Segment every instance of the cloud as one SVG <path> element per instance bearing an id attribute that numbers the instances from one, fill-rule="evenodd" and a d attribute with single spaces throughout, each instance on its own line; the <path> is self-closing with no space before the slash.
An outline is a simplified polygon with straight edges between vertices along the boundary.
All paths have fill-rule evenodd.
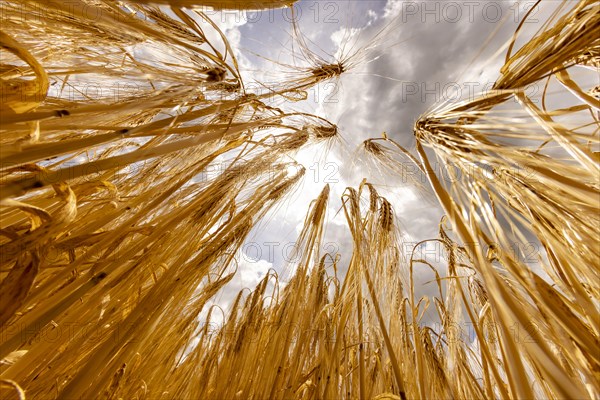
<path id="1" fill-rule="evenodd" d="M 253 288 L 262 280 L 273 266 L 272 262 L 262 259 L 254 259 L 254 254 L 243 254 L 239 263 L 239 268 L 242 288 L 245 287 Z M 261 249 L 256 247 L 248 246 L 247 247 L 246 251 L 251 252 L 252 250 L 261 251 Z"/>
<path id="2" fill-rule="evenodd" d="M 398 218 L 398 226 L 406 240 L 412 243 L 437 237 L 438 225 L 443 213 L 438 205 L 408 186 L 400 177 L 387 175 L 364 162 L 365 156 L 355 149 L 366 139 L 380 136 L 383 131 L 406 148 L 414 148 L 413 126 L 417 118 L 435 104 L 458 97 L 471 97 L 493 83 L 502 64 L 502 51 L 526 11 L 526 3 L 516 7 L 514 3 L 497 1 L 477 2 L 391 1 L 299 2 L 298 23 L 302 31 L 307 33 L 309 47 L 321 56 L 334 55 L 340 58 L 357 50 L 356 60 L 362 61 L 338 80 L 320 85 L 309 93 L 309 104 L 288 104 L 286 108 L 305 107 L 339 125 L 344 140 L 331 146 L 326 156 L 314 146 L 300 152 L 295 158 L 307 168 L 306 176 L 297 190 L 262 222 L 249 240 L 261 244 L 263 255 L 260 266 L 251 266 L 244 279 L 255 280 L 268 264 L 280 271 L 287 262 L 283 246 L 295 241 L 303 223 L 310 201 L 316 198 L 326 183 L 331 184 L 331 198 L 325 243 L 333 244 L 329 250 L 337 248 L 342 255 L 340 270 L 344 272 L 351 254 L 352 242 L 341 207 L 340 197 L 347 186 L 357 187 L 364 177 L 376 184 L 380 193 L 391 201 Z M 289 20 L 280 12 L 266 13 L 251 23 L 232 25 L 229 29 L 238 29 L 240 36 L 234 36 L 248 59 L 247 68 L 255 71 L 268 70 L 267 75 L 280 67 L 267 60 L 248 56 L 252 51 L 282 62 L 293 62 Z M 532 31 L 537 24 L 524 25 L 523 30 Z M 334 63 L 336 57 L 329 56 Z"/>

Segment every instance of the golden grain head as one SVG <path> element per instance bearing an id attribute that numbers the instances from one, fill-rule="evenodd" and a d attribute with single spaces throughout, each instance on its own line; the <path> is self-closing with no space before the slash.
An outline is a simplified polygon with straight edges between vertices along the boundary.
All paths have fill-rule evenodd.
<path id="1" fill-rule="evenodd" d="M 344 73 L 346 69 L 342 63 L 337 63 L 333 64 L 325 64 L 311 70 L 311 74 L 319 81 L 334 78 L 339 76 Z"/>
<path id="2" fill-rule="evenodd" d="M 385 151 L 385 150 L 383 146 L 378 143 L 374 142 L 373 140 L 369 139 L 370 140 L 365 140 L 363 143 L 363 147 L 364 147 L 366 151 L 376 156 L 384 155 Z"/>

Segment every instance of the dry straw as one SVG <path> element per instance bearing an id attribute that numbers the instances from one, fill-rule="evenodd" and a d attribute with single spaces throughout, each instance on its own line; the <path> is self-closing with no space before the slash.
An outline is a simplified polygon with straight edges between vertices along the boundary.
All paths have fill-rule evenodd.
<path id="1" fill-rule="evenodd" d="M 282 1 L 253 3 L 166 1 L 169 12 L 145 2 L 83 1 L 89 12 L 54 1 L 3 2 L 0 127 L 0 218 L 0 387 L 2 398 L 217 399 L 599 398 L 600 394 L 599 251 L 598 90 L 578 83 L 575 68 L 598 69 L 600 10 L 595 1 L 562 2 L 532 38 L 515 31 L 493 91 L 471 101 L 438 105 L 415 123 L 416 155 L 387 138 L 367 140 L 363 147 L 389 174 L 404 175 L 407 162 L 414 164 L 430 183 L 420 190 L 446 211 L 436 240 L 426 240 L 407 252 L 401 238 L 393 206 L 367 181 L 343 192 L 343 210 L 352 241 L 346 274 L 340 275 L 339 254 L 321 253 L 330 190 L 327 186 L 309 206 L 293 262 L 285 266 L 287 284 L 271 270 L 256 287 L 241 291 L 226 311 L 211 302 L 239 271 L 235 256 L 253 228 L 301 181 L 304 169 L 290 160 L 300 148 L 339 137 L 338 128 L 321 117 L 270 107 L 261 95 L 246 92 L 234 53 L 223 33 L 196 4 L 225 8 L 259 8 L 290 5 Z M 274 94 L 294 98 L 313 85 L 344 73 L 355 61 L 328 62 L 311 55 L 296 26 L 295 36 L 307 63 L 292 82 L 283 82 Z M 569 98 L 574 105 L 557 109 L 545 90 L 540 106 L 525 94 L 526 86 L 538 82 Z M 512 245 L 516 241 L 541 245 L 540 270 L 534 271 Z M 422 270 L 432 271 L 437 295 L 417 297 L 415 274 Z M 439 243 L 446 256 L 440 265 L 419 257 L 419 247 Z M 100 97 L 88 91 L 94 82 L 106 87 L 118 81 L 130 89 Z M 460 170 L 457 180 L 445 181 L 430 166 L 435 162 Z M 472 327 L 473 337 L 458 334 L 457 325 Z M 429 327 L 424 314 L 435 315 L 439 324 Z M 199 323 L 222 320 L 218 326 Z"/>

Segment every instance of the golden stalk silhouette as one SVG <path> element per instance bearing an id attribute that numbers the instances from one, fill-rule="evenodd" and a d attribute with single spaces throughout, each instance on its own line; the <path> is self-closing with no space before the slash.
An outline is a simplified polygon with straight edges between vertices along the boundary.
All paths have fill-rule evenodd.
<path id="1" fill-rule="evenodd" d="M 344 135 L 324 118 L 270 105 L 266 98 L 303 99 L 310 87 L 339 76 L 356 64 L 352 56 L 333 62 L 315 57 L 289 81 L 277 83 L 267 95 L 247 92 L 234 50 L 223 32 L 197 5 L 225 9 L 255 9 L 290 6 L 290 1 L 253 2 L 177 0 L 141 1 L 81 0 L 84 8 L 57 1 L 23 0 L 2 3 L 0 139 L 0 388 L 3 399 L 406 399 L 543 398 L 594 399 L 600 397 L 600 295 L 599 90 L 578 83 L 572 68 L 600 68 L 600 6 L 593 0 L 561 1 L 538 32 L 526 39 L 518 28 L 510 42 L 493 90 L 473 99 L 441 104 L 419 117 L 414 127 L 416 150 L 414 154 L 386 136 L 367 140 L 361 149 L 391 175 L 403 174 L 407 163 L 414 164 L 428 183 L 412 183 L 445 213 L 438 236 L 405 251 L 393 204 L 365 180 L 358 188 L 347 188 L 341 200 L 344 220 L 352 239 L 351 247 L 339 249 L 349 260 L 346 274 L 339 274 L 340 255 L 322 252 L 330 186 L 308 205 L 287 284 L 272 270 L 256 286 L 240 292 L 226 311 L 211 302 L 239 271 L 235 257 L 249 234 L 300 183 L 305 169 L 292 159 L 299 149 Z M 551 81 L 570 102 L 569 108 L 554 108 L 544 95 L 540 106 L 524 90 L 534 82 L 546 87 Z M 73 80 L 127 83 L 117 95 L 97 96 L 68 88 Z M 545 250 L 536 272 L 510 247 L 513 239 L 534 240 Z M 438 296 L 416 297 L 414 274 L 423 269 L 434 271 Z M 442 268 L 418 257 L 417 247 L 436 242 L 446 253 Z M 472 325 L 475 341 L 456 335 L 456 321 Z M 438 331 L 422 323 L 427 309 L 441 321 Z M 455 172 L 456 180 L 442 180 L 433 163 Z M 217 329 L 199 322 L 201 314 L 208 322 L 217 313 L 224 319 Z M 307 56 L 309 49 L 295 26 L 295 37 Z M 514 324 L 524 328 L 515 336 Z"/>

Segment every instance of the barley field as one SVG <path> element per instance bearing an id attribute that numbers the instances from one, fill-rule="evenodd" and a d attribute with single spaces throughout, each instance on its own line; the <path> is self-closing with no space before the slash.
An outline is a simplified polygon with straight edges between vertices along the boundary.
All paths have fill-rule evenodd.
<path id="1" fill-rule="evenodd" d="M 520 12 L 488 26 L 486 35 L 471 35 L 469 45 L 451 39 L 469 27 L 444 2 L 436 4 L 447 24 L 427 25 L 448 46 L 428 46 L 423 22 L 407 30 L 406 19 L 417 16 L 425 2 L 380 1 L 377 11 L 357 12 L 366 2 L 183 0 L 2 0 L 0 7 L 0 399 L 375 399 L 599 399 L 600 391 L 600 3 L 590 0 L 514 2 Z M 422 57 L 423 73 L 489 77 L 491 84 L 462 96 L 430 96 L 407 78 L 410 69 L 401 58 Z M 247 257 L 256 242 L 285 244 L 288 257 Z M 279 16 L 266 24 L 239 28 L 238 16 Z M 393 132 L 382 121 L 394 121 L 397 111 L 404 122 Z M 385 92 L 405 99 L 398 112 Z M 365 80 L 381 87 L 379 92 L 359 89 Z M 332 40 L 319 42 L 319 29 L 327 30 Z M 364 16 L 371 18 L 356 29 L 350 25 Z M 340 3 L 351 11 L 331 14 Z M 433 260 L 425 253 L 433 249 L 441 255 Z"/>

